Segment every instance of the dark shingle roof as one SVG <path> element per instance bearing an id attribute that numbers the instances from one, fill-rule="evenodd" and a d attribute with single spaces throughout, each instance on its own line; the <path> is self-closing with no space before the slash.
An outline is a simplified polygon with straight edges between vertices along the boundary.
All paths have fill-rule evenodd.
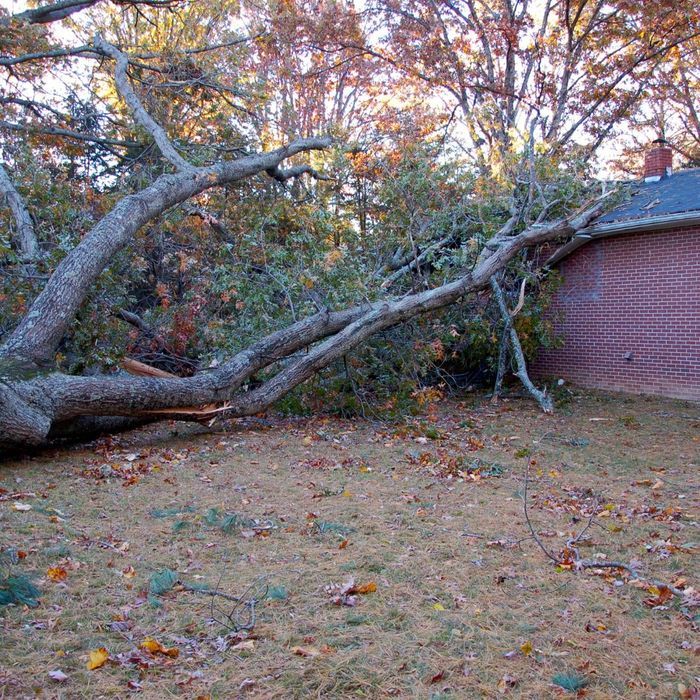
<path id="1" fill-rule="evenodd" d="M 619 206 L 592 222 L 590 226 L 581 230 L 567 243 L 561 247 L 547 260 L 546 264 L 552 266 L 592 239 L 632 232 L 657 231 L 685 225 L 700 226 L 700 167 L 676 172 L 655 182 L 641 182 L 629 183 L 631 198 Z"/>
<path id="2" fill-rule="evenodd" d="M 655 182 L 642 182 L 634 183 L 631 187 L 631 199 L 596 220 L 594 226 L 638 219 L 645 219 L 672 214 L 700 211 L 700 167 L 676 172 Z"/>

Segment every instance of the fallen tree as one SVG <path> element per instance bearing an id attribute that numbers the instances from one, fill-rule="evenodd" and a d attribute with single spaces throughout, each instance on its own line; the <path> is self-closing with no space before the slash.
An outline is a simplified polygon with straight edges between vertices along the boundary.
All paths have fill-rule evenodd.
<path id="1" fill-rule="evenodd" d="M 602 198 L 579 212 L 559 221 L 532 227 L 514 236 L 504 230 L 488 242 L 474 268 L 455 281 L 424 292 L 339 311 L 323 311 L 269 335 L 215 369 L 184 378 L 101 376 L 73 376 L 57 373 L 17 381 L 7 378 L 0 383 L 0 444 L 6 446 L 39 445 L 49 438 L 52 427 L 86 416 L 156 416 L 173 417 L 167 410 L 199 404 L 228 402 L 223 414 L 229 417 L 258 414 L 318 371 L 374 334 L 420 314 L 438 310 L 488 286 L 493 275 L 500 271 L 525 247 L 569 236 L 586 225 L 603 210 Z M 46 360 L 55 349 L 90 285 L 110 257 L 104 250 L 126 245 L 141 221 L 157 215 L 158 207 L 137 207 L 128 217 L 122 213 L 134 205 L 121 203 L 96 228 L 91 235 L 82 241 L 59 267 L 18 328 L 0 348 L 0 357 L 16 364 Z M 160 193 L 159 208 L 181 200 L 199 179 L 189 176 L 166 176 L 149 189 Z M 239 391 L 245 382 L 259 371 L 311 345 L 311 349 L 253 391 Z M 255 157 L 258 164 L 282 159 L 287 150 Z M 134 197 L 143 203 L 143 193 Z M 88 268 L 93 274 L 78 273 Z M 221 168 L 235 168 L 235 163 Z"/>
<path id="2" fill-rule="evenodd" d="M 0 344 L 0 446 L 9 447 L 37 446 L 66 431 L 73 433 L 118 425 L 117 416 L 132 421 L 164 417 L 196 420 L 202 417 L 191 407 L 216 405 L 218 414 L 228 417 L 256 414 L 373 335 L 417 316 L 441 309 L 494 284 L 493 279 L 524 249 L 541 243 L 570 237 L 602 212 L 603 197 L 568 216 L 549 222 L 541 220 L 518 228 L 528 203 L 514 209 L 508 222 L 485 243 L 468 270 L 444 285 L 398 298 L 389 297 L 338 311 L 324 309 L 265 337 L 214 368 L 188 377 L 103 375 L 77 376 L 48 370 L 60 343 L 92 288 L 117 253 L 129 245 L 138 230 L 170 209 L 212 188 L 220 187 L 263 173 L 281 182 L 304 175 L 319 176 L 308 164 L 283 167 L 286 160 L 298 154 L 330 147 L 331 138 L 302 138 L 274 150 L 200 167 L 188 162 L 169 139 L 164 129 L 148 114 L 128 78 L 129 57 L 97 35 L 93 48 L 116 62 L 116 86 L 138 124 L 150 135 L 175 172 L 162 175 L 139 192 L 124 196 L 62 260 L 17 325 Z M 17 243 L 28 266 L 37 250 L 27 210 L 7 176 L 3 174 L 4 189 L 11 193 L 19 239 Z M 242 388 L 257 372 L 282 361 L 278 372 L 249 392 Z"/>

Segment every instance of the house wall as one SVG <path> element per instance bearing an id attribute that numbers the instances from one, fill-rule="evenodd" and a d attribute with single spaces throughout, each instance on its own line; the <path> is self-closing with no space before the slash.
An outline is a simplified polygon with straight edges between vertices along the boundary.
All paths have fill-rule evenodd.
<path id="1" fill-rule="evenodd" d="M 624 234 L 590 242 L 578 249 L 558 264 L 564 282 L 556 293 L 549 313 L 557 335 L 564 340 L 563 348 L 541 350 L 531 368 L 533 376 L 561 378 L 583 386 L 700 400 L 700 226 L 653 233 Z"/>

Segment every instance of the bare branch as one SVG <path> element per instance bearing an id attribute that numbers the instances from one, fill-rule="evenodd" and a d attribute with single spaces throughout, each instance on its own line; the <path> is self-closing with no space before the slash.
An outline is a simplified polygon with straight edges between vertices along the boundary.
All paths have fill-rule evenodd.
<path id="1" fill-rule="evenodd" d="M 31 24 L 44 24 L 62 20 L 76 13 L 98 4 L 102 0 L 61 0 L 50 4 L 36 8 L 24 11 L 13 16 L 14 20 Z"/>
<path id="2" fill-rule="evenodd" d="M 24 262 L 34 262 L 38 256 L 39 249 L 33 222 L 22 197 L 16 189 L 3 166 L 0 163 L 0 192 L 4 197 L 13 215 L 16 226 L 15 241 Z"/>
<path id="3" fill-rule="evenodd" d="M 56 49 L 47 51 L 24 54 L 17 56 L 0 56 L 0 66 L 6 67 L 10 67 L 24 63 L 38 60 L 76 56 L 87 57 L 98 57 L 102 55 L 92 47 L 88 46 L 82 46 L 78 47 L 65 49 Z"/>
<path id="4" fill-rule="evenodd" d="M 619 569 L 627 572 L 633 580 L 644 581 L 660 590 L 665 589 L 683 600 L 687 600 L 692 589 L 685 591 L 665 582 L 652 579 L 641 575 L 630 565 L 624 562 L 592 559 L 581 559 L 577 550 L 573 545 L 581 539 L 594 521 L 597 505 L 593 509 L 586 525 L 577 536 L 568 540 L 565 550 L 558 556 L 549 551 L 537 534 L 529 516 L 527 503 L 530 468 L 530 460 L 528 459 L 526 467 L 523 489 L 523 506 L 525 518 L 532 538 L 547 557 L 559 566 L 568 563 L 577 573 L 586 569 Z"/>
<path id="5" fill-rule="evenodd" d="M 408 272 L 415 269 L 431 254 L 441 249 L 453 239 L 451 235 L 439 240 L 425 248 L 421 253 L 414 257 L 406 264 L 387 277 L 381 285 L 381 289 L 387 289 L 393 285 L 395 281 Z"/>
<path id="6" fill-rule="evenodd" d="M 107 146 L 112 146 L 128 148 L 143 148 L 145 144 L 131 141 L 101 137 L 56 127 L 48 127 L 38 126 L 31 124 L 19 124 L 0 120 L 0 129 L 4 129 L 12 131 L 19 131 L 28 133 L 41 134 L 57 136 L 90 143 L 101 144 Z"/>
<path id="7" fill-rule="evenodd" d="M 30 24 L 45 24 L 59 21 L 79 12 L 94 6 L 103 0 L 58 0 L 58 1 L 13 15 L 13 20 Z M 135 6 L 142 5 L 160 8 L 174 7 L 182 0 L 112 0 L 117 4 L 128 6 Z"/>
<path id="8" fill-rule="evenodd" d="M 527 279 L 523 278 L 521 285 L 519 294 L 519 298 L 516 306 L 513 310 L 509 312 L 510 317 L 513 318 L 517 315 L 524 306 L 525 298 L 525 290 Z"/>
<path id="9" fill-rule="evenodd" d="M 118 90 L 131 110 L 136 120 L 154 139 L 164 157 L 179 170 L 185 172 L 193 172 L 196 168 L 181 156 L 172 144 L 165 131 L 147 112 L 129 82 L 127 71 L 129 63 L 128 57 L 107 41 L 97 34 L 94 41 L 96 47 L 115 60 L 116 64 L 115 79 Z"/>
<path id="10" fill-rule="evenodd" d="M 331 180 L 333 179 L 320 173 L 310 166 L 308 165 L 298 165 L 286 169 L 282 169 L 277 166 L 266 170 L 266 174 L 279 182 L 283 183 L 290 179 L 298 177 L 304 174 L 308 174 L 318 180 Z"/>
<path id="11" fill-rule="evenodd" d="M 490 284 L 492 289 L 505 325 L 508 330 L 511 348 L 515 357 L 517 366 L 517 375 L 522 383 L 531 395 L 536 399 L 545 414 L 553 413 L 553 404 L 551 398 L 544 392 L 538 389 L 532 382 L 527 371 L 527 367 L 524 355 L 517 332 L 513 324 L 511 315 L 507 307 L 501 287 L 494 276 L 490 280 Z"/>

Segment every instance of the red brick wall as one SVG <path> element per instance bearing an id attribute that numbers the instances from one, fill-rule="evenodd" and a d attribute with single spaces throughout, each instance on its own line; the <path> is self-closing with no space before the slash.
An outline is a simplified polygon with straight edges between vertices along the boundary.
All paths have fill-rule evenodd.
<path id="1" fill-rule="evenodd" d="M 652 233 L 624 234 L 589 242 L 558 264 L 564 281 L 556 294 L 550 313 L 558 337 L 564 340 L 563 348 L 541 350 L 531 368 L 534 376 L 561 378 L 583 386 L 700 400 L 700 227 Z"/>

